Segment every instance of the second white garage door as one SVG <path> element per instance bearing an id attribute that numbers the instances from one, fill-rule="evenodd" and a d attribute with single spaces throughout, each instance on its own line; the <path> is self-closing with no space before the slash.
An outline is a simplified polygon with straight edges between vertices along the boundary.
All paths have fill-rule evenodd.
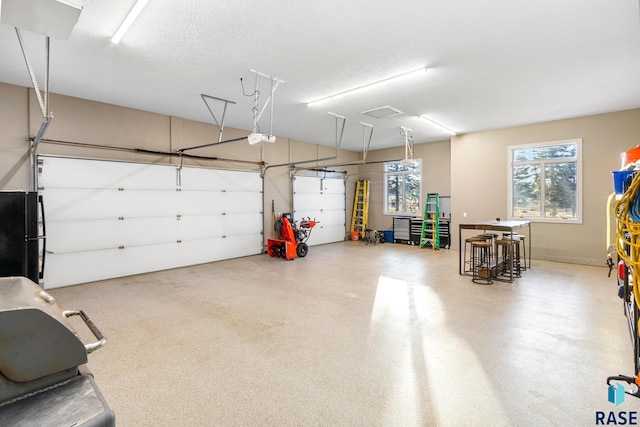
<path id="1" fill-rule="evenodd" d="M 320 221 L 313 230 L 308 242 L 310 246 L 333 242 L 344 241 L 346 233 L 345 226 L 345 189 L 344 180 L 339 178 L 325 178 L 296 176 L 293 183 L 293 197 L 294 219 L 298 221 L 307 217 Z"/>

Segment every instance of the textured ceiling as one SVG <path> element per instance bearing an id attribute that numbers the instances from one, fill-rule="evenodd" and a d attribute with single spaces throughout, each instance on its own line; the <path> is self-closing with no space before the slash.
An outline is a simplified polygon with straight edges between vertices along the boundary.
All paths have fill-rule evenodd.
<path id="1" fill-rule="evenodd" d="M 246 92 L 254 92 L 252 68 L 285 81 L 275 92 L 273 131 L 278 136 L 331 146 L 335 144 L 335 120 L 327 111 L 347 117 L 343 147 L 360 151 L 363 145 L 362 121 L 375 125 L 370 149 L 405 145 L 399 127 L 412 128 L 416 143 L 448 139 L 447 133 L 416 117 L 421 114 L 461 133 L 499 128 L 640 107 L 640 14 L 637 0 L 539 0 L 535 1 L 475 0 L 326 0 L 322 1 L 240 0 L 151 0 L 118 46 L 109 40 L 133 4 L 133 0 L 83 0 L 84 9 L 69 41 L 51 40 L 51 92 L 213 123 L 200 93 L 237 102 L 228 108 L 225 125 L 251 131 L 253 98 L 243 96 L 240 78 L 244 79 Z M 13 27 L 0 23 L 0 82 L 32 86 Z M 429 67 L 426 74 L 367 92 L 309 107 L 305 102 L 423 66 Z M 24 32 L 26 48 L 41 83 L 44 69 L 43 36 Z M 378 119 L 359 113 L 389 105 L 403 113 Z M 261 132 L 269 132 L 268 109 L 260 121 Z M 266 80 L 261 82 L 261 105 L 269 94 Z"/>

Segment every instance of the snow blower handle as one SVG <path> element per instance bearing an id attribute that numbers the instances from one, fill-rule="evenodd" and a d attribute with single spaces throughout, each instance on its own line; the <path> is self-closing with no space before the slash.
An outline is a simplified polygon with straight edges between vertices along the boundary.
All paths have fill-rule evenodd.
<path id="1" fill-rule="evenodd" d="M 316 227 L 314 226 L 320 222 L 315 220 L 311 220 L 309 217 L 306 219 L 304 219 L 300 221 L 300 228 L 311 228 Z"/>

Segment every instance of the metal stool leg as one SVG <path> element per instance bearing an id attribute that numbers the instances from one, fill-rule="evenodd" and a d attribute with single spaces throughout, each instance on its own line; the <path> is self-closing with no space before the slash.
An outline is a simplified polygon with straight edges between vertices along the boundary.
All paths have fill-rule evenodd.
<path id="1" fill-rule="evenodd" d="M 466 253 L 468 244 L 470 245 L 476 241 L 485 241 L 486 239 L 480 236 L 470 237 L 465 239 L 464 245 L 463 256 L 463 274 L 473 274 L 473 269 L 472 254 L 471 247 L 469 253 L 469 258 L 467 258 Z"/>
<path id="2" fill-rule="evenodd" d="M 492 284 L 492 243 L 488 241 L 476 241 L 471 242 L 472 262 L 472 267 L 473 273 L 472 282 L 482 284 Z M 481 269 L 485 269 L 485 277 L 482 277 Z"/>
<path id="3" fill-rule="evenodd" d="M 517 252 L 516 254 L 516 249 L 518 241 L 510 238 L 503 238 L 495 243 L 502 248 L 502 252 L 503 266 L 501 274 L 503 276 L 508 276 L 508 279 L 500 279 L 503 280 L 507 280 L 512 283 L 514 277 L 520 277 L 519 260 Z"/>

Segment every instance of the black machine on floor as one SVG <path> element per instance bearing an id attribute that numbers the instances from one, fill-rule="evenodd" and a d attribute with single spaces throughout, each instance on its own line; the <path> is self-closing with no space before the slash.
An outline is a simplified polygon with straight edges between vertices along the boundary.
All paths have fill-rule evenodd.
<path id="1" fill-rule="evenodd" d="M 115 426 L 115 417 L 100 392 L 87 366 L 88 354 L 106 345 L 106 339 L 82 310 L 63 311 L 52 296 L 32 281 L 24 277 L 0 277 L 0 426 Z M 69 319 L 77 316 L 83 321 L 98 341 L 85 345 L 72 327 Z"/>
<path id="2" fill-rule="evenodd" d="M 46 252 L 44 230 L 44 211 L 41 196 L 36 192 L 10 191 L 0 191 L 0 252 L 0 277 L 17 276 L 24 276 L 37 283 L 43 278 L 44 258 Z"/>

